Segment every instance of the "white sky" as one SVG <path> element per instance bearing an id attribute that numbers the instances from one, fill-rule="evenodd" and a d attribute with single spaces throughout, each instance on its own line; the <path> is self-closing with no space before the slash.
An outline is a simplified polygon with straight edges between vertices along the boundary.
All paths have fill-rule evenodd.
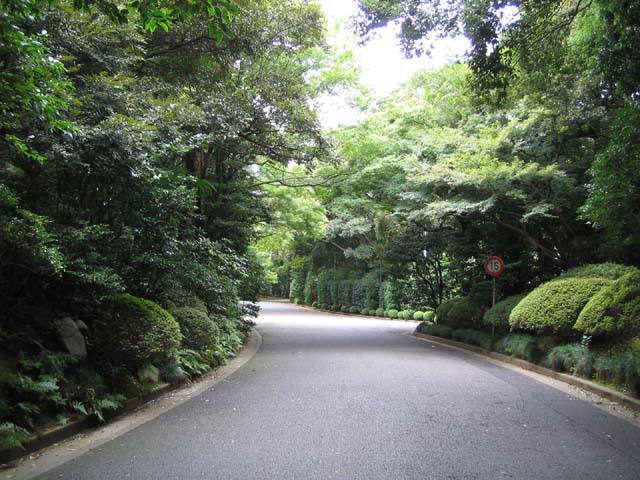
<path id="1" fill-rule="evenodd" d="M 330 40 L 333 45 L 353 51 L 358 65 L 362 68 L 361 81 L 379 99 L 389 94 L 403 82 L 407 80 L 418 70 L 436 68 L 452 62 L 461 57 L 470 46 L 465 38 L 434 40 L 430 57 L 406 59 L 401 49 L 393 26 L 379 31 L 379 36 L 363 46 L 358 46 L 358 38 L 352 30 L 350 19 L 358 11 L 356 0 L 318 0 L 328 18 L 330 31 L 336 31 Z M 358 112 L 347 105 L 346 99 L 328 98 L 322 100 L 320 111 L 323 125 L 328 128 L 344 124 L 352 124 L 358 120 Z"/>

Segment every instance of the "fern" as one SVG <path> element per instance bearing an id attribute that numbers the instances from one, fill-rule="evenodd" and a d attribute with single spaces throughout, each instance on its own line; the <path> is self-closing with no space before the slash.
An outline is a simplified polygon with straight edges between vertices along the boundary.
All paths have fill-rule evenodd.
<path id="1" fill-rule="evenodd" d="M 0 451 L 16 448 L 23 448 L 23 444 L 29 439 L 29 432 L 23 428 L 8 422 L 0 423 Z"/>

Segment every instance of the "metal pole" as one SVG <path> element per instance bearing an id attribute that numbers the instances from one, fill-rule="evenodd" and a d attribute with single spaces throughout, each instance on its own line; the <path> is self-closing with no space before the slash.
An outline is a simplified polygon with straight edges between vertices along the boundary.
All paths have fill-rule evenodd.
<path id="1" fill-rule="evenodd" d="M 492 293 L 492 307 L 495 307 L 496 299 L 496 277 L 493 277 L 492 286 L 493 286 Z M 495 324 L 493 324 L 492 327 L 492 337 L 495 336 Z"/>

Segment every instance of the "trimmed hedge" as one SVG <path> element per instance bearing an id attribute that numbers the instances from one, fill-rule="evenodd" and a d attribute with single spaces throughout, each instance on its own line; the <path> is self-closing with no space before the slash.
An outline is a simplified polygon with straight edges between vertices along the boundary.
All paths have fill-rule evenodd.
<path id="1" fill-rule="evenodd" d="M 575 329 L 586 334 L 601 337 L 632 337 L 640 334 L 640 271 L 636 271 L 620 278 L 611 285 L 604 288 L 590 299 L 580 314 L 574 326 Z"/>
<path id="2" fill-rule="evenodd" d="M 207 314 L 196 308 L 188 307 L 180 307 L 171 310 L 170 312 L 178 323 L 183 337 L 182 344 L 186 348 L 201 352 L 209 348 L 215 344 L 219 335 L 219 327 L 211 320 Z"/>
<path id="3" fill-rule="evenodd" d="M 589 264 L 573 268 L 562 274 L 557 278 L 603 278 L 612 280 L 616 280 L 628 274 L 640 271 L 640 270 L 634 267 L 612 263 L 601 263 L 599 264 Z"/>
<path id="4" fill-rule="evenodd" d="M 99 316 L 94 323 L 93 335 L 101 340 L 93 342 L 94 347 L 103 357 L 116 364 L 136 368 L 148 363 L 161 363 L 179 347 L 182 337 L 179 325 L 171 314 L 152 301 L 128 295 L 117 295 L 106 300 L 97 312 Z"/>
<path id="5" fill-rule="evenodd" d="M 425 311 L 423 314 L 423 320 L 425 321 L 432 322 L 434 321 L 436 316 L 434 311 L 428 310 L 430 311 Z"/>
<path id="6" fill-rule="evenodd" d="M 491 350 L 495 339 L 488 333 L 483 331 L 471 329 L 458 329 L 452 331 L 452 339 L 472 345 L 478 346 L 487 350 Z"/>
<path id="7" fill-rule="evenodd" d="M 377 310 L 376 308 L 375 314 L 376 316 L 383 317 L 385 313 L 384 309 L 382 308 L 378 308 Z"/>
<path id="8" fill-rule="evenodd" d="M 413 319 L 416 320 L 422 321 L 424 316 L 424 312 L 420 311 L 415 311 L 413 315 Z"/>
<path id="9" fill-rule="evenodd" d="M 398 318 L 398 310 L 394 309 L 390 309 L 386 315 L 392 318 Z"/>
<path id="10" fill-rule="evenodd" d="M 446 325 L 452 328 L 469 328 L 475 326 L 480 320 L 482 312 L 482 307 L 478 306 L 468 297 L 456 297 L 443 302 L 436 311 L 436 318 L 438 324 Z"/>
<path id="11" fill-rule="evenodd" d="M 531 292 L 515 306 L 510 315 L 509 322 L 512 329 L 520 329 L 534 331 L 540 333 L 550 333 L 567 336 L 574 332 L 573 327 L 581 311 L 590 299 L 604 287 L 611 284 L 610 280 L 595 278 L 566 278 L 545 283 Z"/>
<path id="12" fill-rule="evenodd" d="M 528 294 L 520 294 L 518 295 L 510 296 L 496 303 L 495 306 L 488 310 L 483 317 L 483 323 L 489 327 L 495 327 L 496 331 L 503 332 L 508 331 L 510 327 L 509 322 L 509 317 L 514 307 Z"/>
<path id="13" fill-rule="evenodd" d="M 351 306 L 349 309 L 349 313 L 355 314 L 353 313 L 359 313 L 359 311 L 358 307 L 354 306 Z"/>

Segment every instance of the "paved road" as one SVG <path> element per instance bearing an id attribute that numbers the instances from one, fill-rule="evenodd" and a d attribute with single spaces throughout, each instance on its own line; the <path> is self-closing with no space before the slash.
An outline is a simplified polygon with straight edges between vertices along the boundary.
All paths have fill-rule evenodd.
<path id="1" fill-rule="evenodd" d="M 227 381 L 130 432 L 39 477 L 43 479 L 352 479 L 640 479 L 640 429 L 591 405 L 519 373 L 405 335 L 416 326 L 412 323 L 369 320 L 316 313 L 283 303 L 264 303 L 258 327 L 264 339 L 260 351 Z"/>

